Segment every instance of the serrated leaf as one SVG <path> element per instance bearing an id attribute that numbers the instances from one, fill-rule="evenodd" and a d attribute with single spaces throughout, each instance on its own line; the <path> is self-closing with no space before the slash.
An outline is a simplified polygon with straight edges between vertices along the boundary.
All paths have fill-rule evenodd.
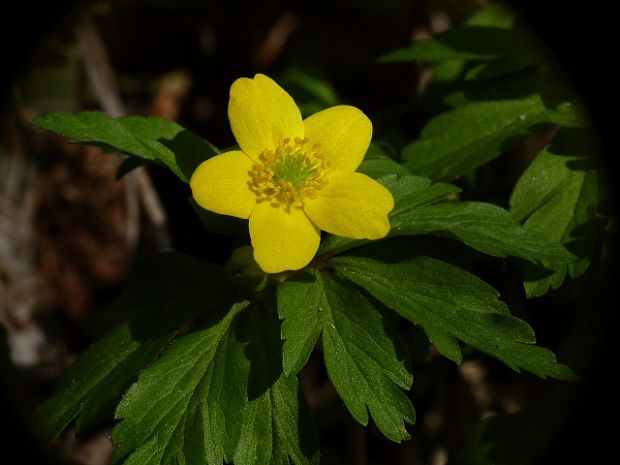
<path id="1" fill-rule="evenodd" d="M 246 355 L 251 360 L 251 368 L 248 386 L 249 401 L 244 408 L 240 440 L 235 451 L 234 460 L 235 465 L 303 465 L 318 464 L 320 458 L 314 428 L 299 388 L 296 376 L 284 374 L 282 367 L 282 350 L 280 338 L 280 326 L 274 303 L 269 300 L 260 305 L 256 305 L 245 312 L 240 323 L 240 333 L 247 342 Z"/>
<path id="2" fill-rule="evenodd" d="M 415 413 L 410 401 L 401 389 L 411 389 L 412 378 L 397 354 L 393 336 L 385 333 L 382 313 L 361 294 L 328 274 L 324 274 L 320 279 L 324 292 L 321 305 L 321 310 L 323 350 L 328 373 L 336 389 L 351 413 L 361 423 L 366 425 L 368 421 L 368 410 L 378 428 L 389 439 L 396 442 L 411 438 L 404 424 L 415 424 Z"/>
<path id="3" fill-rule="evenodd" d="M 225 314 L 214 315 L 193 331 L 177 340 L 158 361 L 144 371 L 124 397 L 116 412 L 116 418 L 122 421 L 114 428 L 112 440 L 118 446 L 112 461 L 132 465 L 220 464 L 233 462 L 237 465 L 263 464 L 284 465 L 306 465 L 318 462 L 318 450 L 303 400 L 300 396 L 296 376 L 287 377 L 282 371 L 278 321 L 274 308 L 264 305 L 246 309 L 248 302 L 236 304 Z"/>
<path id="4" fill-rule="evenodd" d="M 497 257 L 511 256 L 539 263 L 568 263 L 574 261 L 575 257 L 561 245 L 534 231 L 530 231 L 520 226 L 506 210 L 496 205 L 482 202 L 449 202 L 424 206 L 397 213 L 391 220 L 392 228 L 389 236 L 409 235 L 433 233 L 446 233 L 480 252 Z"/>
<path id="5" fill-rule="evenodd" d="M 521 60 L 525 66 L 544 62 L 544 57 L 538 52 L 538 48 L 534 46 L 524 33 L 504 28 L 469 25 L 467 26 L 457 27 L 436 35 L 433 39 L 415 41 L 408 47 L 396 50 L 379 58 L 379 62 L 386 63 L 420 61 L 427 63 L 438 63 L 457 60 L 467 60 L 484 61 L 498 59 L 510 59 Z"/>
<path id="6" fill-rule="evenodd" d="M 432 234 L 446 235 L 461 241 L 476 250 L 495 257 L 517 257 L 534 263 L 549 264 L 566 264 L 575 260 L 575 256 L 559 243 L 550 240 L 542 234 L 527 230 L 515 221 L 508 211 L 496 205 L 480 202 L 438 202 L 458 193 L 459 189 L 453 185 L 445 183 L 431 184 L 430 180 L 421 177 L 411 176 L 400 177 L 392 176 L 378 180 L 392 191 L 395 201 L 395 207 L 389 216 L 391 227 L 388 237 L 411 235 Z M 318 255 L 334 255 L 369 242 L 330 235 L 320 246 Z"/>
<path id="7" fill-rule="evenodd" d="M 208 313 L 229 305 L 234 299 L 232 285 L 221 267 L 178 253 L 168 252 L 149 257 L 137 262 L 129 276 L 120 299 L 110 310 L 127 319 L 93 345 L 77 359 L 60 381 L 56 394 L 39 407 L 37 414 L 38 428 L 43 437 L 51 439 L 59 434 L 77 417 L 77 435 L 83 435 L 113 411 L 115 403 L 138 372 L 150 363 L 163 350 L 179 329 L 187 320 L 199 314 Z"/>
<path id="8" fill-rule="evenodd" d="M 284 345 L 284 357 L 289 356 L 296 369 L 300 369 L 306 361 L 319 334 L 322 334 L 323 350 L 327 371 L 334 386 L 355 419 L 365 425 L 369 422 L 368 411 L 378 427 L 390 440 L 399 442 L 410 437 L 404 423 L 414 424 L 415 413 L 409 399 L 401 390 L 411 388 L 412 379 L 397 351 L 394 335 L 386 331 L 385 314 L 355 289 L 345 285 L 337 278 L 312 270 L 293 278 L 282 284 L 278 297 L 278 307 L 280 316 L 285 318 L 282 333 L 286 339 Z"/>
<path id="9" fill-rule="evenodd" d="M 596 209 L 599 202 L 599 194 L 597 174 L 588 157 L 592 147 L 588 140 L 588 136 L 582 131 L 562 129 L 552 143 L 540 153 L 517 182 L 510 201 L 512 215 L 519 221 L 524 222 L 524 228 L 538 233 L 551 240 L 564 243 L 578 258 L 574 263 L 553 267 L 553 273 L 540 277 L 534 272 L 526 272 L 525 290 L 529 298 L 543 295 L 551 288 L 555 289 L 559 287 L 567 274 L 574 278 L 584 273 L 589 265 L 595 243 L 594 239 L 597 219 Z"/>
<path id="10" fill-rule="evenodd" d="M 61 112 L 51 113 L 33 120 L 32 124 L 38 127 L 67 137 L 77 142 L 111 148 L 119 152 L 161 164 L 167 167 L 186 183 L 195 169 L 201 162 L 219 153 L 211 144 L 172 121 L 154 117 L 143 117 L 133 116 L 114 118 L 100 112 L 89 111 L 75 114 Z"/>
<path id="11" fill-rule="evenodd" d="M 377 180 L 389 189 L 394 198 L 395 206 L 389 217 L 392 224 L 398 216 L 416 208 L 435 203 L 445 199 L 450 196 L 454 196 L 460 192 L 459 188 L 451 184 L 443 183 L 432 183 L 429 179 L 417 176 L 409 175 L 404 176 L 388 175 Z M 321 243 L 318 254 L 323 255 L 327 254 L 331 255 L 342 252 L 357 246 L 362 245 L 369 241 L 358 240 L 331 235 Z"/>
<path id="12" fill-rule="evenodd" d="M 498 359 L 517 371 L 523 369 L 544 378 L 548 376 L 560 379 L 573 379 L 574 375 L 570 368 L 556 362 L 555 357 L 551 351 L 534 345 L 535 339 L 532 329 L 523 321 L 511 316 L 495 290 L 479 279 L 459 268 L 436 259 L 420 256 L 400 263 L 383 263 L 376 260 L 362 257 L 335 257 L 331 262 L 337 273 L 363 288 L 388 307 L 393 309 L 406 319 L 423 327 L 430 337 L 440 341 L 436 347 L 447 357 L 457 361 L 455 345 L 448 336 L 466 343 Z"/>
<path id="13" fill-rule="evenodd" d="M 535 94 L 521 99 L 474 103 L 445 112 L 431 120 L 423 129 L 419 139 L 404 147 L 402 154 L 405 166 L 413 173 L 438 180 L 452 180 L 468 173 L 514 146 L 541 124 L 580 125 L 584 124 L 582 117 L 564 104 L 555 109 L 548 109 L 539 95 Z"/>
<path id="14" fill-rule="evenodd" d="M 246 307 L 247 303 L 235 304 L 225 315 L 216 315 L 200 328 L 178 339 L 157 362 L 142 372 L 138 380 L 124 396 L 116 411 L 116 419 L 121 420 L 113 430 L 112 439 L 117 446 L 113 458 L 114 464 L 122 460 L 127 465 L 220 464 L 224 461 L 231 462 L 241 432 L 242 410 L 246 402 L 246 387 L 249 370 L 249 363 L 244 354 L 243 345 L 234 334 L 232 323 L 237 314 Z"/>
<path id="15" fill-rule="evenodd" d="M 277 302 L 279 315 L 282 320 L 281 331 L 281 337 L 284 342 L 282 351 L 284 373 L 289 374 L 296 374 L 305 366 L 321 332 L 321 324 L 318 311 L 323 294 L 322 288 L 317 283 L 315 275 L 309 270 L 299 275 L 282 283 L 278 286 L 277 295 Z"/>

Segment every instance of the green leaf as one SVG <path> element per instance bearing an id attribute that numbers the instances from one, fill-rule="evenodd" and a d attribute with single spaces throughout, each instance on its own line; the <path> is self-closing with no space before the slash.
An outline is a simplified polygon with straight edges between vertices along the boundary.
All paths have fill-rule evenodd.
<path id="1" fill-rule="evenodd" d="M 245 295 L 254 295 L 262 291 L 266 288 L 269 283 L 269 275 L 264 272 L 255 261 L 253 253 L 254 251 L 251 245 L 245 245 L 233 250 L 231 255 L 225 266 L 225 270 L 229 273 L 233 282 L 240 291 Z"/>
<path id="2" fill-rule="evenodd" d="M 575 257 L 560 244 L 534 231 L 530 231 L 520 226 L 506 210 L 496 205 L 480 202 L 449 202 L 424 206 L 399 212 L 390 217 L 392 228 L 389 236 L 425 234 L 432 233 L 446 233 L 480 252 L 497 257 L 511 256 L 539 263 L 565 264 L 573 261 Z"/>
<path id="3" fill-rule="evenodd" d="M 278 296 L 278 308 L 281 317 L 285 318 L 282 330 L 284 345 L 284 358 L 290 357 L 289 364 L 298 370 L 303 366 L 319 335 L 322 334 L 323 350 L 327 371 L 334 386 L 355 419 L 365 425 L 369 424 L 368 410 L 379 429 L 392 441 L 399 442 L 410 437 L 404 423 L 414 424 L 416 415 L 410 401 L 401 389 L 411 389 L 412 378 L 403 362 L 392 331 L 382 311 L 355 289 L 335 277 L 312 270 L 293 278 L 282 284 Z"/>
<path id="4" fill-rule="evenodd" d="M 502 3 L 490 3 L 476 12 L 467 20 L 467 24 L 471 26 L 481 26 L 503 28 L 510 29 L 514 26 L 517 16 L 513 9 Z"/>
<path id="5" fill-rule="evenodd" d="M 39 117 L 32 121 L 35 126 L 67 137 L 76 142 L 106 147 L 128 155 L 134 156 L 166 166 L 183 181 L 187 182 L 198 165 L 205 160 L 219 153 L 211 144 L 172 121 L 154 117 L 140 117 L 134 116 L 114 118 L 100 112 L 83 112 L 75 114 L 58 112 Z"/>
<path id="6" fill-rule="evenodd" d="M 518 221 L 523 222 L 526 230 L 536 232 L 551 240 L 563 243 L 579 259 L 567 265 L 559 265 L 553 268 L 553 273 L 541 276 L 539 272 L 526 270 L 526 278 L 525 287 L 528 298 L 543 295 L 551 288 L 557 289 L 562 283 L 567 273 L 574 279 L 584 273 L 589 266 L 594 249 L 597 224 L 596 208 L 600 200 L 597 173 L 588 157 L 592 149 L 588 133 L 574 129 L 561 129 L 552 144 L 544 149 L 531 164 L 517 183 L 510 200 L 511 213 Z"/>
<path id="7" fill-rule="evenodd" d="M 277 302 L 279 315 L 282 320 L 281 331 L 281 337 L 284 342 L 283 347 L 283 367 L 286 374 L 296 374 L 305 366 L 321 332 L 321 322 L 319 318 L 320 303 L 323 296 L 323 290 L 317 283 L 315 275 L 309 271 L 307 271 L 280 284 L 277 291 Z"/>
<path id="8" fill-rule="evenodd" d="M 524 259 L 534 263 L 551 264 L 568 264 L 576 258 L 558 242 L 550 240 L 542 234 L 524 228 L 516 222 L 509 212 L 496 205 L 479 202 L 439 202 L 459 192 L 458 187 L 445 183 L 431 184 L 429 179 L 413 176 L 398 177 L 393 176 L 379 179 L 393 194 L 396 206 L 389 216 L 391 227 L 389 237 L 409 235 L 432 234 L 446 235 L 459 240 L 478 251 L 496 257 L 505 257 L 509 256 Z M 336 254 L 370 242 L 334 236 L 330 236 L 320 245 L 319 256 Z"/>
<path id="9" fill-rule="evenodd" d="M 470 68 L 465 74 L 465 81 L 483 81 L 485 82 L 490 78 L 507 75 L 531 66 L 533 64 L 526 58 L 503 58 L 494 60 L 478 64 Z"/>
<path id="10" fill-rule="evenodd" d="M 235 304 L 224 316 L 214 315 L 200 328 L 178 339 L 158 361 L 141 373 L 137 382 L 129 389 L 116 410 L 116 419 L 121 420 L 113 430 L 112 439 L 117 446 L 113 458 L 114 463 L 124 460 L 125 465 L 175 465 L 181 463 L 193 463 L 220 464 L 224 461 L 231 462 L 241 432 L 242 410 L 246 402 L 246 388 L 249 366 L 241 343 L 231 329 L 235 316 L 249 304 Z"/>
<path id="11" fill-rule="evenodd" d="M 453 185 L 445 183 L 432 183 L 429 179 L 417 176 L 408 175 L 404 176 L 390 175 L 379 179 L 378 181 L 388 188 L 394 197 L 395 205 L 393 210 L 390 214 L 390 221 L 393 225 L 396 218 L 405 213 L 416 208 L 435 203 L 457 194 L 461 190 Z M 369 242 L 364 240 L 358 240 L 332 235 L 322 242 L 318 252 L 318 256 L 325 255 L 333 255 Z"/>
<path id="12" fill-rule="evenodd" d="M 78 358 L 63 377 L 54 396 L 41 405 L 37 412 L 38 428 L 44 437 L 50 439 L 58 435 L 77 417 L 77 433 L 82 436 L 112 412 L 115 403 L 140 370 L 147 366 L 167 345 L 182 325 L 191 318 L 199 314 L 212 312 L 222 307 L 227 307 L 234 299 L 232 285 L 221 267 L 182 254 L 169 252 L 152 256 L 137 262 L 128 278 L 121 296 L 117 303 L 109 310 L 127 319 L 99 340 Z"/>
<path id="13" fill-rule="evenodd" d="M 424 128 L 419 139 L 404 147 L 403 154 L 405 165 L 412 173 L 439 180 L 452 180 L 466 174 L 511 148 L 528 135 L 538 126 L 542 124 L 580 125 L 585 123 L 578 114 L 564 105 L 555 110 L 548 109 L 539 95 L 532 95 L 522 99 L 474 103 L 445 112 L 431 120 Z"/>
<path id="14" fill-rule="evenodd" d="M 337 391 L 356 420 L 365 425 L 368 421 L 368 410 L 378 428 L 389 439 L 396 442 L 411 438 L 405 427 L 405 423 L 415 424 L 415 413 L 410 401 L 401 389 L 411 389 L 412 377 L 405 367 L 396 350 L 394 336 L 386 333 L 384 327 L 384 315 L 359 292 L 326 273 L 322 278 L 322 285 L 324 292 L 321 308 L 323 350 L 328 373 Z"/>
<path id="15" fill-rule="evenodd" d="M 181 463 L 203 463 L 210 465 L 233 462 L 237 465 L 267 464 L 280 465 L 306 465 L 318 462 L 318 450 L 312 428 L 294 376 L 288 377 L 282 371 L 279 326 L 275 309 L 269 305 L 247 307 L 247 302 L 236 304 L 227 312 L 213 315 L 196 329 L 175 341 L 159 360 L 141 373 L 138 380 L 125 395 L 116 412 L 117 419 L 121 420 L 112 433 L 113 442 L 118 446 L 113 458 L 114 463 L 123 460 L 125 465 L 175 465 Z"/>
<path id="16" fill-rule="evenodd" d="M 469 60 L 482 61 L 498 59 L 520 61 L 524 67 L 544 62 L 544 58 L 539 52 L 539 48 L 533 45 L 524 33 L 500 27 L 472 26 L 471 25 L 454 28 L 436 35 L 433 39 L 415 41 L 409 47 L 396 50 L 379 58 L 379 62 L 388 63 L 418 61 L 429 63 L 438 63 L 457 60 Z"/>
<path id="17" fill-rule="evenodd" d="M 397 218 L 415 209 L 434 204 L 449 198 L 455 198 L 458 193 L 460 193 L 460 188 L 454 185 L 446 183 L 433 183 L 430 179 L 417 176 L 410 175 L 401 177 L 393 176 L 383 178 L 379 181 L 388 188 L 394 196 L 395 204 L 394 208 L 391 213 L 391 218 Z"/>
<path id="18" fill-rule="evenodd" d="M 444 87 L 452 88 L 452 85 L 459 81 L 462 77 L 468 65 L 468 62 L 463 60 L 453 60 L 449 61 L 445 61 L 437 64 L 432 67 L 432 80 L 427 93 L 431 93 L 439 91 L 442 94 L 446 91 L 441 89 Z M 458 86 L 461 86 L 460 81 Z"/>
<path id="19" fill-rule="evenodd" d="M 407 175 L 411 173 L 401 164 L 389 156 L 387 154 L 383 147 L 375 142 L 370 144 L 370 145 L 363 161 L 356 171 L 367 175 L 375 179 L 380 178 L 384 176 L 397 174 L 398 175 Z"/>
<path id="20" fill-rule="evenodd" d="M 514 57 L 502 58 L 479 64 L 467 72 L 466 79 L 483 79 L 509 73 L 526 67 L 537 62 L 542 63 L 543 61 L 539 55 L 535 60 L 528 58 L 529 52 L 523 49 L 524 52 Z M 517 18 L 515 11 L 504 4 L 498 3 L 492 3 L 474 13 L 465 23 L 469 26 L 478 26 L 508 29 L 513 29 Z M 526 32 L 520 31 L 515 32 L 519 34 L 527 34 Z"/>
<path id="21" fill-rule="evenodd" d="M 246 310 L 240 323 L 240 334 L 243 340 L 247 340 L 246 355 L 251 360 L 251 368 L 248 386 L 248 402 L 243 411 L 240 440 L 235 451 L 234 460 L 235 465 L 298 465 L 319 464 L 319 454 L 315 432 L 304 400 L 301 395 L 296 376 L 285 375 L 282 368 L 282 350 L 280 338 L 280 327 L 274 303 L 269 300 Z"/>
<path id="22" fill-rule="evenodd" d="M 511 316 L 503 303 L 498 300 L 499 294 L 490 286 L 462 269 L 433 258 L 421 256 L 397 263 L 386 263 L 362 257 L 339 257 L 332 259 L 331 264 L 339 275 L 366 289 L 370 294 L 408 320 L 423 327 L 429 337 L 443 355 L 460 363 L 460 354 L 456 340 L 464 342 L 483 352 L 500 360 L 516 371 L 523 369 L 544 378 L 548 376 L 560 379 L 574 379 L 574 375 L 570 368 L 556 362 L 555 357 L 551 351 L 534 345 L 535 339 L 532 329 L 523 321 Z"/>
<path id="23" fill-rule="evenodd" d="M 469 20 L 465 23 L 470 26 L 479 26 L 511 29 L 514 23 L 516 16 L 512 10 L 500 4 L 490 4 L 476 12 Z M 433 84 L 453 82 L 462 77 L 470 62 L 466 60 L 459 59 L 439 62 L 432 67 Z M 492 60 L 481 63 L 481 65 L 487 64 L 492 66 L 496 61 L 500 63 L 511 62 L 516 62 L 520 65 L 520 61 L 508 58 Z"/>

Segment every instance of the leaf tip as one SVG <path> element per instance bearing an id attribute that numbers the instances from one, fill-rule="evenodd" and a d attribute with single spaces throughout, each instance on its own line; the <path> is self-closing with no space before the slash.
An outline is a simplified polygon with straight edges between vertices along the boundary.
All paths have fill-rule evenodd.
<path id="1" fill-rule="evenodd" d="M 33 126 L 38 128 L 45 129 L 46 127 L 45 125 L 48 120 L 49 119 L 47 114 L 43 115 L 37 116 L 30 121 L 29 124 Z"/>
<path id="2" fill-rule="evenodd" d="M 579 376 L 568 366 L 563 364 L 557 364 L 557 373 L 554 373 L 553 377 L 559 380 L 564 381 L 576 382 L 580 380 Z"/>

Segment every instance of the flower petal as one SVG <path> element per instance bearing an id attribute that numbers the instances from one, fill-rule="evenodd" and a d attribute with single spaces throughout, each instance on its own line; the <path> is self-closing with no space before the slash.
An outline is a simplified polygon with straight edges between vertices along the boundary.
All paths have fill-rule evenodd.
<path id="1" fill-rule="evenodd" d="M 366 115 L 360 110 L 352 106 L 340 105 L 315 113 L 304 120 L 304 135 L 310 138 L 310 143 L 320 143 L 319 150 L 327 155 L 333 169 L 341 171 L 355 171 L 362 161 L 370 143 L 372 135 L 372 124 Z"/>
<path id="2" fill-rule="evenodd" d="M 320 191 L 317 199 L 304 199 L 304 210 L 312 221 L 322 230 L 341 236 L 358 239 L 378 239 L 386 236 L 390 229 L 390 224 L 387 216 L 394 206 L 393 197 L 389 190 L 373 179 L 361 173 L 353 173 L 335 172 L 329 179 L 329 184 Z"/>
<path id="3" fill-rule="evenodd" d="M 201 163 L 191 176 L 190 183 L 193 197 L 200 206 L 213 212 L 232 216 L 244 219 L 248 218 L 256 205 L 256 196 L 249 188 L 250 177 L 249 172 L 253 165 L 252 160 L 241 151 L 231 151 L 211 158 Z"/>
<path id="4" fill-rule="evenodd" d="M 291 96 L 274 81 L 270 77 L 257 73 L 253 79 L 245 78 L 239 78 L 231 85 L 228 113 L 232 131 L 236 140 L 243 152 L 255 159 L 266 149 L 274 150 L 284 138 L 303 137 L 303 124 L 300 111 Z"/>
<path id="5" fill-rule="evenodd" d="M 301 269 L 309 263 L 316 253 L 320 240 L 320 232 L 312 223 L 301 209 L 291 208 L 287 211 L 282 207 L 274 207 L 268 202 L 264 202 L 257 205 L 250 217 L 249 226 L 251 240 L 254 251 L 254 257 L 259 266 L 267 273 L 275 273 L 284 271 Z"/>

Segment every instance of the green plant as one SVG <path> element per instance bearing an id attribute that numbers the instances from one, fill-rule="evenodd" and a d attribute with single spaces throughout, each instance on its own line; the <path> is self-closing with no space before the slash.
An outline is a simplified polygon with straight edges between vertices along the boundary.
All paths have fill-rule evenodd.
<path id="1" fill-rule="evenodd" d="M 479 12 L 465 25 L 381 57 L 387 73 L 391 62 L 421 61 L 432 68 L 435 80 L 425 104 L 443 109 L 427 123 L 417 138 L 397 152 L 390 144 L 374 141 L 358 170 L 389 189 L 394 201 L 387 238 L 374 241 L 325 235 L 313 261 L 302 269 L 268 275 L 255 263 L 248 245 L 235 250 L 225 268 L 173 251 L 138 260 L 112 310 L 123 321 L 82 354 L 61 381 L 56 394 L 39 408 L 40 431 L 51 439 L 74 421 L 78 435 L 84 435 L 113 412 L 117 423 L 112 438 L 117 447 L 113 461 L 130 465 L 217 464 L 306 464 L 319 462 L 319 447 L 297 379 L 319 340 L 328 376 L 353 418 L 365 426 L 371 420 L 388 439 L 398 442 L 411 438 L 407 426 L 415 424 L 415 412 L 407 393 L 414 381 L 397 335 L 395 314 L 421 328 L 440 355 L 460 364 L 464 346 L 496 358 L 516 371 L 524 370 L 543 378 L 574 380 L 572 369 L 558 362 L 551 351 L 536 344 L 535 333 L 527 322 L 512 315 L 496 290 L 467 269 L 465 247 L 453 255 L 416 239 L 422 235 L 448 237 L 483 255 L 503 259 L 522 274 L 526 297 L 535 298 L 561 286 L 567 276 L 577 278 L 587 271 L 605 219 L 597 209 L 603 197 L 594 164 L 588 124 L 573 93 L 554 74 L 544 54 L 532 53 L 532 45 L 513 25 L 513 14 L 495 6 Z M 84 144 L 96 145 L 129 155 L 121 174 L 144 162 L 165 166 L 186 184 L 200 164 L 220 153 L 214 146 L 175 123 L 155 118 L 129 117 L 113 118 L 96 111 L 75 114 L 55 113 L 34 120 L 35 125 Z M 481 168 L 525 141 L 539 141 L 540 148 L 515 185 L 507 209 L 478 196 L 476 176 Z M 231 219 L 194 207 L 208 229 L 229 225 Z"/>

